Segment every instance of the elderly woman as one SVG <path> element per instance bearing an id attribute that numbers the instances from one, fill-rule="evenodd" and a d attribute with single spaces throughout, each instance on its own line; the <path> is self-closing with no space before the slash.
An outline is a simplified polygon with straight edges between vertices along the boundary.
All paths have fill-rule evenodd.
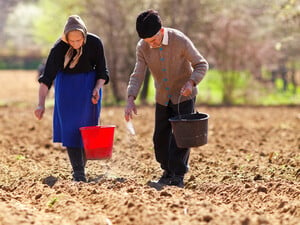
<path id="1" fill-rule="evenodd" d="M 93 34 L 87 32 L 87 28 L 81 18 L 76 15 L 71 15 L 68 19 L 64 28 L 63 36 L 56 42 L 51 50 L 46 63 L 44 72 L 39 78 L 40 85 L 39 90 L 39 98 L 38 105 L 34 112 L 37 119 L 42 119 L 45 109 L 45 99 L 54 80 L 55 80 L 55 103 L 53 117 L 53 141 L 62 143 L 62 145 L 66 147 L 73 170 L 73 180 L 86 182 L 84 167 L 85 167 L 85 156 L 79 128 L 85 126 L 90 126 L 97 125 L 100 114 L 103 85 L 108 83 L 109 79 L 104 52 L 103 45 L 99 37 Z"/>

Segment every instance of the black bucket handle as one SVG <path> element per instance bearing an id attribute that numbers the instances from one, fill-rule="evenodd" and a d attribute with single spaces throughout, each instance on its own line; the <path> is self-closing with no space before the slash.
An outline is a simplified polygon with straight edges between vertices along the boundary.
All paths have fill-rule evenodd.
<path id="1" fill-rule="evenodd" d="M 179 110 L 180 106 L 179 108 L 180 102 L 180 100 L 182 95 L 180 93 L 178 100 L 178 118 L 181 119 L 180 108 Z M 194 113 L 195 111 L 195 102 L 191 96 L 192 95 L 187 96 L 192 100 L 193 104 L 192 112 L 190 113 Z"/>

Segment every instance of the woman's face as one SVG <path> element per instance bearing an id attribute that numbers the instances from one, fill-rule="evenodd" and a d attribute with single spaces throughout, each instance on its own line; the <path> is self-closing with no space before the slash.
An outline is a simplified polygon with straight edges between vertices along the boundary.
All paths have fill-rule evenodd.
<path id="1" fill-rule="evenodd" d="M 75 30 L 76 31 L 71 31 L 67 34 L 67 38 L 68 42 L 74 49 L 78 49 L 83 45 L 84 41 L 84 37 L 81 31 Z"/>

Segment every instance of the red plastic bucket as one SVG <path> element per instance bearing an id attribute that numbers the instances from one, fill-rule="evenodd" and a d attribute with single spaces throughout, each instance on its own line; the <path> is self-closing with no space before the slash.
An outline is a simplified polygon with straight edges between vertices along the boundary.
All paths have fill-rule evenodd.
<path id="1" fill-rule="evenodd" d="M 108 125 L 102 126 L 98 125 L 100 126 L 95 126 L 81 127 L 80 130 L 84 147 L 86 156 L 86 159 L 94 160 L 99 159 L 104 159 L 111 158 L 113 145 L 114 135 L 115 126 L 113 125 Z"/>

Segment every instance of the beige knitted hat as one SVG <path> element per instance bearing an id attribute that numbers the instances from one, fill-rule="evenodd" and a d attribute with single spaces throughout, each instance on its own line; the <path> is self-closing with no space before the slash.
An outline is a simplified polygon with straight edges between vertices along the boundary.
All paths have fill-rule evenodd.
<path id="1" fill-rule="evenodd" d="M 65 41 L 67 41 L 67 34 L 71 31 L 77 30 L 82 32 L 84 36 L 85 41 L 86 41 L 87 31 L 86 25 L 85 24 L 81 18 L 77 15 L 70 15 L 65 25 L 62 39 Z"/>

